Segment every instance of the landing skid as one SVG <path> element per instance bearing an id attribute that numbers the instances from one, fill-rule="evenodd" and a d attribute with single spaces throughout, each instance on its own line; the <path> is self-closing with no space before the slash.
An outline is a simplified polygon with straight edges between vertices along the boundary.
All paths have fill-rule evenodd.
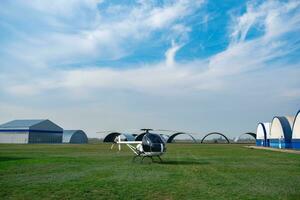
<path id="1" fill-rule="evenodd" d="M 163 161 L 159 155 L 155 156 L 149 156 L 141 155 L 137 155 L 133 157 L 132 162 L 136 162 L 139 157 L 140 159 L 139 163 L 140 161 L 140 163 L 144 163 L 144 159 L 146 158 L 150 158 L 152 163 L 154 163 L 155 162 L 154 157 L 157 157 L 158 158 L 160 163 L 164 162 Z"/>

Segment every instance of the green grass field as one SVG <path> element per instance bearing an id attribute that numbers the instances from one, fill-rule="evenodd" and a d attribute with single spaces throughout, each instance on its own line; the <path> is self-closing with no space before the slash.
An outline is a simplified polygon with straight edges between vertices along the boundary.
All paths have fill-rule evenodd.
<path id="1" fill-rule="evenodd" d="M 300 199 L 300 155 L 291 154 L 261 150 L 248 149 L 238 145 L 169 144 L 167 153 L 163 157 L 164 163 L 142 164 L 131 162 L 132 154 L 124 145 L 122 152 L 118 152 L 109 150 L 110 144 L 91 144 L 87 145 L 0 145 L 0 199 L 219 199 Z"/>

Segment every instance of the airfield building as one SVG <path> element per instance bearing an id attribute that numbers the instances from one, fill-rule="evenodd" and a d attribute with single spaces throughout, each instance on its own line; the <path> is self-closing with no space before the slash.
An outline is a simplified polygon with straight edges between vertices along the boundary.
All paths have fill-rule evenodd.
<path id="1" fill-rule="evenodd" d="M 109 142 L 114 142 L 117 137 L 119 136 L 123 137 L 125 141 L 133 141 L 135 140 L 135 136 L 133 134 L 123 133 L 116 132 L 112 132 L 107 135 L 105 137 L 103 141 L 104 142 L 106 142 L 111 143 Z"/>
<path id="2" fill-rule="evenodd" d="M 269 141 L 270 147 L 279 148 L 291 148 L 292 134 L 292 129 L 294 118 L 294 117 L 287 116 L 289 117 L 280 116 L 278 116 L 273 118 L 270 131 L 270 136 Z"/>
<path id="3" fill-rule="evenodd" d="M 295 149 L 300 149 L 300 109 L 296 115 L 293 126 L 292 135 L 292 147 Z"/>
<path id="4" fill-rule="evenodd" d="M 257 127 L 256 136 L 256 145 L 259 146 L 265 146 L 265 147 L 269 146 L 270 129 L 271 123 L 259 123 Z"/>
<path id="5" fill-rule="evenodd" d="M 62 143 L 63 129 L 54 123 L 49 120 L 43 120 L 14 120 L 1 125 L 0 126 L 0 143 L 19 143 L 23 144 L 30 143 Z"/>
<path id="6" fill-rule="evenodd" d="M 63 143 L 80 144 L 88 143 L 88 138 L 84 131 L 80 130 L 64 130 L 63 133 Z"/>

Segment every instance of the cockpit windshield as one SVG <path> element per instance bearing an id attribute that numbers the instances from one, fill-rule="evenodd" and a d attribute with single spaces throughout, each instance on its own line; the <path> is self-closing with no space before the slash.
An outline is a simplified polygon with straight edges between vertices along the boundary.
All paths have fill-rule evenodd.
<path id="1" fill-rule="evenodd" d="M 165 143 L 161 137 L 161 136 L 157 134 L 148 133 L 146 134 L 145 134 L 142 141 L 142 145 L 145 152 L 164 152 L 165 150 Z"/>
<path id="2" fill-rule="evenodd" d="M 159 135 L 153 134 L 147 134 L 145 135 L 148 139 L 148 141 L 149 139 L 151 143 L 164 143 L 162 139 Z"/>

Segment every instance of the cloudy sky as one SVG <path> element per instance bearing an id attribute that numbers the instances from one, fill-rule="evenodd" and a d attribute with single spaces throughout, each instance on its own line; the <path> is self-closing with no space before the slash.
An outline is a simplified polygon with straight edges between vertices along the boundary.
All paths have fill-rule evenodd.
<path id="1" fill-rule="evenodd" d="M 26 118 L 48 118 L 65 128 L 83 129 L 91 136 L 96 136 L 96 130 L 130 130 L 147 127 L 195 132 L 202 134 L 211 131 L 221 131 L 232 137 L 246 131 L 255 131 L 258 121 L 270 121 L 274 115 L 294 115 L 300 107 L 300 1 L 243 1 L 229 0 L 223 1 L 193 0 L 163 1 L 141 0 L 137 1 L 97 0 L 2 0 L 0 4 L 0 122 Z"/>

